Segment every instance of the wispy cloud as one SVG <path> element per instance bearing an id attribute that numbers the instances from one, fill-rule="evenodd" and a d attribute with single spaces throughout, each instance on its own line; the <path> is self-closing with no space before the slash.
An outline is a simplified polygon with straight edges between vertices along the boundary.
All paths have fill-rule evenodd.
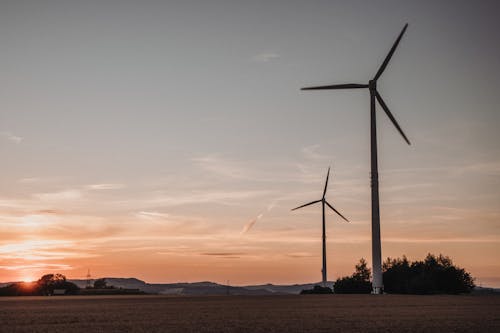
<path id="1" fill-rule="evenodd" d="M 82 197 L 82 192 L 79 190 L 73 189 L 69 189 L 71 190 L 65 190 L 56 192 L 42 193 L 35 194 L 35 198 L 36 197 L 41 200 L 50 201 L 63 201 L 79 199 Z"/>
<path id="2" fill-rule="evenodd" d="M 92 257 L 98 256 L 95 254 L 87 253 L 76 247 L 76 243 L 72 241 L 60 240 L 24 240 L 26 241 L 17 242 L 10 244 L 0 246 L 0 258 L 4 259 L 20 259 L 26 261 L 33 261 L 75 258 Z"/>
<path id="3" fill-rule="evenodd" d="M 306 146 L 301 148 L 301 152 L 304 157 L 308 160 L 323 161 L 329 158 L 329 156 L 319 153 L 320 145 L 318 144 L 314 144 L 316 145 L 312 145 Z"/>
<path id="4" fill-rule="evenodd" d="M 238 259 L 242 257 L 240 256 L 245 256 L 245 253 L 231 252 L 208 252 L 206 253 L 201 253 L 199 254 L 203 256 L 207 256 L 214 257 L 220 259 Z"/>
<path id="5" fill-rule="evenodd" d="M 64 214 L 64 211 L 60 210 L 52 209 L 42 209 L 34 212 L 34 214 L 40 214 L 44 215 L 48 214 L 53 215 L 60 215 Z"/>
<path id="6" fill-rule="evenodd" d="M 149 219 L 165 219 L 169 217 L 169 214 L 162 213 L 156 212 L 141 211 L 137 213 L 136 212 L 136 216 L 140 218 Z"/>
<path id="7" fill-rule="evenodd" d="M 242 179 L 246 179 L 250 178 L 250 177 L 247 171 L 241 164 L 236 161 L 224 158 L 216 154 L 211 154 L 209 155 L 192 158 L 192 161 L 198 166 L 205 170 L 223 177 Z"/>
<path id="8" fill-rule="evenodd" d="M 473 163 L 460 167 L 454 169 L 450 168 L 452 171 L 453 169 L 455 173 L 460 175 L 464 173 L 472 173 L 489 175 L 494 176 L 500 176 L 500 161 L 493 161 L 495 162 Z"/>
<path id="9" fill-rule="evenodd" d="M 66 264 L 61 264 L 41 263 L 32 263 L 32 264 L 10 265 L 0 265 L 0 269 L 10 270 L 15 271 L 34 270 L 38 271 L 45 270 L 53 270 L 57 271 L 64 270 L 70 270 L 74 268 L 70 265 Z"/>
<path id="10" fill-rule="evenodd" d="M 6 131 L 2 131 L 1 133 L 0 131 L 0 136 L 16 144 L 20 144 L 23 140 L 23 137 L 22 137 L 15 135 L 10 132 Z"/>
<path id="11" fill-rule="evenodd" d="M 326 175 L 326 170 L 328 166 L 332 166 L 332 156 L 324 154 L 320 152 L 321 148 L 322 147 L 318 144 L 303 147 L 299 150 L 302 157 L 301 161 L 295 164 L 300 173 L 299 176 L 299 180 L 306 183 L 319 181 L 323 179 Z"/>
<path id="12" fill-rule="evenodd" d="M 103 184 L 95 184 L 87 185 L 85 188 L 89 190 L 110 190 L 121 189 L 125 187 L 125 185 L 124 184 L 110 183 L 105 183 Z"/>
<path id="13" fill-rule="evenodd" d="M 223 178 L 227 180 L 239 180 L 255 182 L 278 183 L 287 183 L 297 181 L 302 181 L 301 177 L 297 175 L 297 171 L 290 171 L 290 162 L 273 163 L 267 159 L 264 163 L 253 160 L 239 160 L 221 155 L 216 153 L 194 157 L 191 160 L 196 166 L 207 172 L 211 173 L 211 175 Z"/>
<path id="14" fill-rule="evenodd" d="M 207 252 L 205 253 L 200 253 L 201 255 L 208 256 L 237 256 L 244 255 L 244 253 L 240 253 L 226 252 Z"/>
<path id="15" fill-rule="evenodd" d="M 438 243 L 436 244 L 445 243 L 500 243 L 500 239 L 491 237 L 477 238 L 469 238 L 452 237 L 448 238 L 430 238 L 426 239 L 418 238 L 413 239 L 411 238 L 388 238 L 384 239 L 385 242 L 398 243 Z"/>
<path id="16" fill-rule="evenodd" d="M 318 257 L 318 255 L 317 254 L 313 254 L 308 252 L 294 252 L 286 255 L 287 257 L 294 258 L 305 258 Z"/>
<path id="17" fill-rule="evenodd" d="M 264 63 L 276 60 L 280 58 L 280 55 L 275 52 L 263 52 L 253 56 L 252 59 L 255 62 Z"/>
<path id="18" fill-rule="evenodd" d="M 34 177 L 28 177 L 20 179 L 19 178 L 19 183 L 36 183 L 42 180 L 40 179 L 42 178 Z"/>
<path id="19" fill-rule="evenodd" d="M 240 191 L 196 191 L 191 193 L 171 195 L 163 194 L 158 195 L 154 198 L 148 199 L 144 202 L 152 205 L 174 205 L 193 204 L 210 203 L 228 205 L 239 204 L 244 199 L 254 198 L 270 194 L 271 192 L 267 190 L 244 190 Z"/>

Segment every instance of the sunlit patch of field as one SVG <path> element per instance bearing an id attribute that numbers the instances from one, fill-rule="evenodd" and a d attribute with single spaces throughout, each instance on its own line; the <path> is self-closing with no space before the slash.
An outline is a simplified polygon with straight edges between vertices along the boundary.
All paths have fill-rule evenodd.
<path id="1" fill-rule="evenodd" d="M 336 332 L 500 332 L 500 296 L 413 296 L 391 295 L 291 295 L 287 296 L 228 296 L 184 297 L 162 296 L 90 296 L 46 297 L 0 297 L 0 332 L 148 332 Z"/>

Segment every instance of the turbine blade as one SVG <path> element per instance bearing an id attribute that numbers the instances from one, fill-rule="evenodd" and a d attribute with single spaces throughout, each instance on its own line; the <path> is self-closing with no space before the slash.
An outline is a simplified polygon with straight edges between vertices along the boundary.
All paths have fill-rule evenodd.
<path id="1" fill-rule="evenodd" d="M 330 170 L 330 166 L 328 169 L 326 180 L 324 190 L 322 199 L 323 197 L 324 199 L 327 191 L 327 189 L 329 176 Z"/>
<path id="2" fill-rule="evenodd" d="M 293 209 L 292 210 L 292 211 L 308 206 L 319 202 L 323 200 L 315 200 L 317 201 L 313 201 L 309 203 L 302 205 Z"/>
<path id="3" fill-rule="evenodd" d="M 343 89 L 362 88 L 366 88 L 369 86 L 366 84 L 337 84 L 333 85 L 320 86 L 310 87 L 306 87 L 300 89 L 302 90 L 324 90 Z"/>
<path id="4" fill-rule="evenodd" d="M 349 222 L 351 222 L 346 218 L 339 212 L 329 203 L 325 200 L 325 203 L 335 212 L 342 218 L 346 221 Z"/>
<path id="5" fill-rule="evenodd" d="M 408 24 L 405 24 L 405 25 L 389 52 L 383 62 L 376 74 L 373 80 L 378 80 L 378 79 L 381 75 L 385 69 L 393 55 L 400 41 L 408 26 Z"/>
<path id="6" fill-rule="evenodd" d="M 375 94 L 376 98 L 386 113 L 389 118 L 402 136 L 409 146 L 410 145 L 412 144 L 410 142 L 404 133 L 394 117 L 387 106 L 378 92 L 379 91 L 375 91 Z"/>

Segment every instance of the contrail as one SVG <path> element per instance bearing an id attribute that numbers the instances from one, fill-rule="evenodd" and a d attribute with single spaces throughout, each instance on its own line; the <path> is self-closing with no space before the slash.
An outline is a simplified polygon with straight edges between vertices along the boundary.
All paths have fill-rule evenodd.
<path id="1" fill-rule="evenodd" d="M 270 212 L 276 205 L 276 200 L 270 204 L 268 205 L 266 210 L 258 215 L 256 218 L 250 221 L 245 225 L 240 233 L 240 235 L 242 235 L 246 233 L 252 228 L 254 224 L 264 216 L 264 213 Z"/>
<path id="2" fill-rule="evenodd" d="M 249 231 L 256 222 L 263 217 L 264 214 L 262 213 L 260 213 L 256 218 L 250 221 L 245 225 L 240 233 L 240 235 L 242 235 Z"/>

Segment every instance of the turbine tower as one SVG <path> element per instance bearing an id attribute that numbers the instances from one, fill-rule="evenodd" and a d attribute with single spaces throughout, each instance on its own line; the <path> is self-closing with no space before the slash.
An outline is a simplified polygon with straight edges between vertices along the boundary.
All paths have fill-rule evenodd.
<path id="1" fill-rule="evenodd" d="M 340 84 L 302 88 L 301 90 L 330 90 L 339 89 L 368 88 L 370 93 L 370 116 L 371 124 L 370 128 L 371 136 L 371 187 L 372 209 L 372 266 L 373 278 L 372 285 L 374 294 L 379 294 L 383 292 L 382 268 L 381 257 L 380 223 L 379 202 L 378 164 L 377 157 L 376 109 L 375 101 L 377 101 L 385 112 L 393 124 L 405 140 L 410 146 L 410 142 L 393 116 L 386 104 L 377 90 L 377 82 L 387 66 L 409 24 L 406 24 L 399 35 L 374 77 L 366 84 Z"/>
<path id="2" fill-rule="evenodd" d="M 349 222 L 343 215 L 334 208 L 331 204 L 326 201 L 325 197 L 327 190 L 330 168 L 328 168 L 328 171 L 322 198 L 300 206 L 292 209 L 292 211 L 311 205 L 321 202 L 322 204 L 322 283 L 323 287 L 326 287 L 327 280 L 326 249 L 326 238 L 325 217 L 325 204 L 335 212 L 342 218 L 346 221 Z"/>

